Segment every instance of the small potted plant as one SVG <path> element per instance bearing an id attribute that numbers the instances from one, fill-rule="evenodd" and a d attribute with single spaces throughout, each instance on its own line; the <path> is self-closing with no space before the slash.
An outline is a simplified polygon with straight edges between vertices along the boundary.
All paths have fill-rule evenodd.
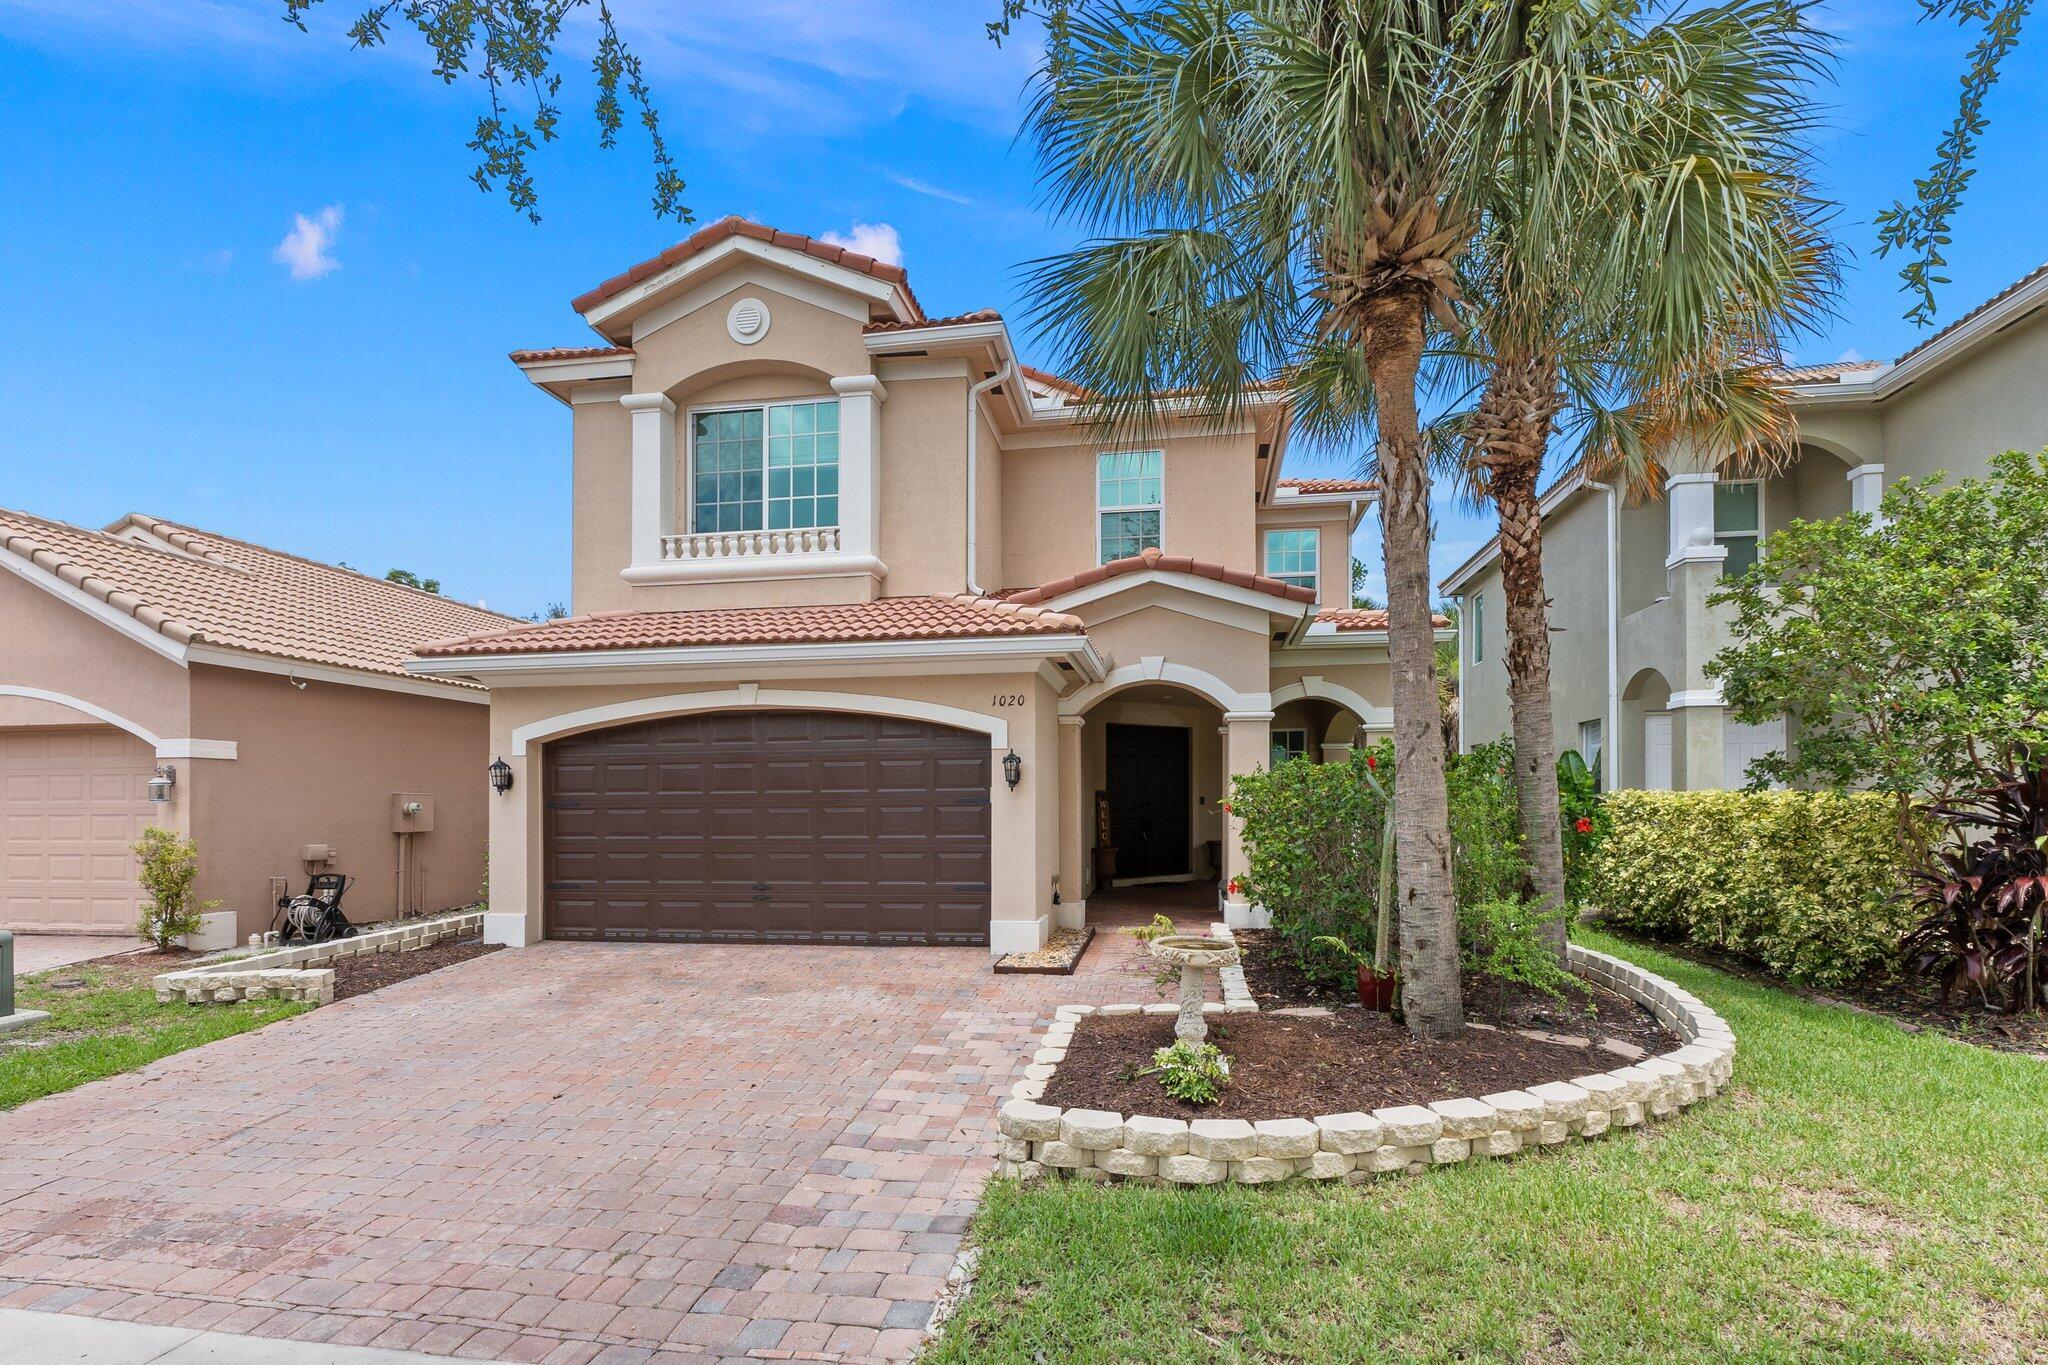
<path id="1" fill-rule="evenodd" d="M 1361 1004 L 1366 1008 L 1380 1012 L 1392 1012 L 1398 995 L 1398 980 L 1395 973 L 1375 961 L 1375 957 L 1359 952 L 1343 939 L 1331 934 L 1313 938 L 1312 943 L 1338 953 L 1355 964 L 1357 993 Z"/>

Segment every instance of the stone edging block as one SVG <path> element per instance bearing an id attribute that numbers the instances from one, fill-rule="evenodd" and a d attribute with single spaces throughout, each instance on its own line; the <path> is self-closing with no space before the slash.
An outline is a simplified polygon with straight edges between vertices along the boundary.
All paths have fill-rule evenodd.
<path id="1" fill-rule="evenodd" d="M 483 911 L 476 910 L 394 925 L 323 943 L 277 949 L 161 974 L 152 979 L 156 998 L 161 1004 L 179 1000 L 192 1004 L 227 1003 L 249 999 L 283 999 L 318 1005 L 333 1002 L 334 961 L 363 954 L 413 951 L 482 931 Z"/>
<path id="2" fill-rule="evenodd" d="M 999 1174 L 1029 1180 L 1056 1172 L 1089 1179 L 1127 1179 L 1153 1184 L 1270 1183 L 1294 1179 L 1364 1181 L 1381 1174 L 1412 1172 L 1480 1157 L 1499 1157 L 1630 1127 L 1671 1114 L 1718 1092 L 1730 1080 L 1736 1037 L 1721 1016 L 1673 983 L 1616 957 L 1569 945 L 1569 965 L 1582 976 L 1645 1007 L 1680 1038 L 1682 1046 L 1661 1056 L 1607 1071 L 1490 1095 L 1352 1113 L 1258 1121 L 1172 1118 L 1059 1108 L 1039 1102 L 1058 1061 L 1030 1066 L 999 1112 Z M 1056 1050 L 1063 1059 L 1078 1020 L 1098 1007 L 1068 1004 L 1058 1008 L 1040 1051 Z M 1256 1011 L 1240 967 L 1222 971 L 1225 1002 L 1209 1011 Z M 1110 1005 L 1099 1012 L 1120 1015 L 1148 1007 Z M 1229 929 L 1217 924 L 1211 933 L 1232 939 Z"/>

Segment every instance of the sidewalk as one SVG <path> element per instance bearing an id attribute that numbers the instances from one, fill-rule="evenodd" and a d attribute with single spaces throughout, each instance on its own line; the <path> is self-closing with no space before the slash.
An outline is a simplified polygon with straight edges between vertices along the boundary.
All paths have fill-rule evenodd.
<path id="1" fill-rule="evenodd" d="M 455 1361 L 453 1357 L 359 1347 L 347 1347 L 149 1325 L 19 1309 L 0 1309 L 0 1365 L 433 1365 Z"/>

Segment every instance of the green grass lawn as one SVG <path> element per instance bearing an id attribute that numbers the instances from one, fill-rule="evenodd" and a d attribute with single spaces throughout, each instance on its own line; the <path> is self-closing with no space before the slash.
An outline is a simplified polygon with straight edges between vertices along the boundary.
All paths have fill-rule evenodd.
<path id="1" fill-rule="evenodd" d="M 265 1001 L 201 1005 L 156 1002 L 148 973 L 112 961 L 58 968 L 17 980 L 17 1008 L 49 1011 L 50 1020 L 0 1037 L 0 1110 L 137 1067 L 171 1054 L 237 1034 L 310 1008 L 297 1002 Z M 85 986 L 66 989 L 52 988 L 51 981 L 84 979 Z M 43 1046 L 5 1047 L 4 1043 L 45 1041 Z"/>
<path id="2" fill-rule="evenodd" d="M 2048 1361 L 2048 1061 L 1984 1050 L 1795 997 L 1589 932 L 1584 939 L 1683 983 L 1728 1018 L 1740 1041 L 1733 1084 L 1719 1096 L 1655 1126 L 1503 1161 L 1479 1162 L 1355 1187 L 1169 1188 L 994 1182 L 976 1226 L 978 1281 L 928 1359 L 936 1362 L 1216 1361 Z"/>

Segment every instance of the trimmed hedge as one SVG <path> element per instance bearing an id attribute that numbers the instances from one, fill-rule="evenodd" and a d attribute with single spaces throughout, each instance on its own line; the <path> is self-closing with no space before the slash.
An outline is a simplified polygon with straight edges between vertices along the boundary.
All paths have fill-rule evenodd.
<path id="1" fill-rule="evenodd" d="M 1897 800 L 1885 794 L 1778 791 L 1612 792 L 1604 804 L 1613 824 L 1589 869 L 1588 899 L 1617 927 L 1653 937 L 1711 946 L 1760 961 L 1791 981 L 1822 986 L 1842 984 L 1896 960 L 1900 942 L 1917 915 L 1900 894 L 1908 861 L 1899 843 Z"/>

